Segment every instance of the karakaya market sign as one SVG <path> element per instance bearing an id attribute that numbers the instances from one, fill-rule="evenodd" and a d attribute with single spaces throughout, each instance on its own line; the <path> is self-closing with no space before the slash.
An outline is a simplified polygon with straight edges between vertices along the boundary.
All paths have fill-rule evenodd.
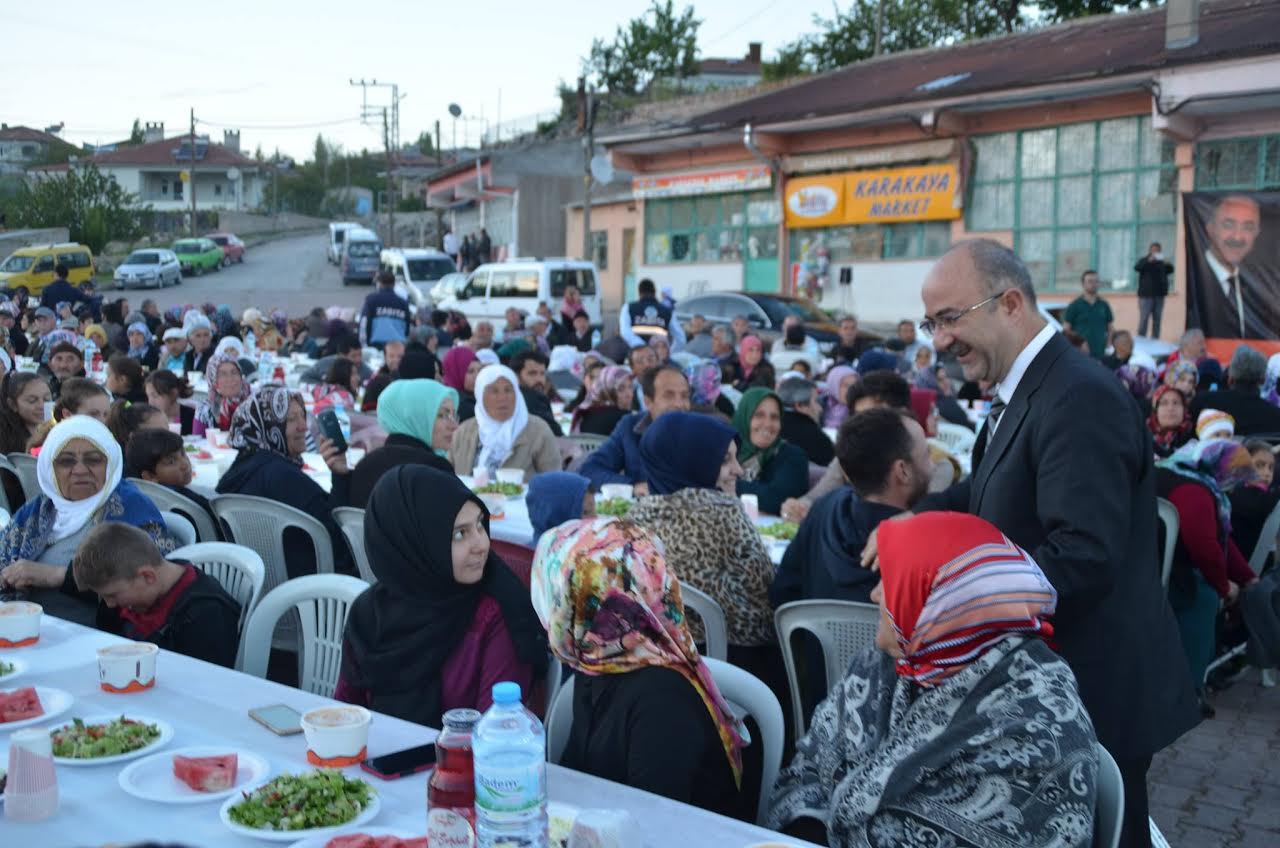
<path id="1" fill-rule="evenodd" d="M 787 183 L 785 198 L 786 223 L 789 228 L 807 228 L 855 224 L 956 219 L 960 216 L 958 170 L 952 162 L 944 164 L 847 173 L 791 179 Z"/>

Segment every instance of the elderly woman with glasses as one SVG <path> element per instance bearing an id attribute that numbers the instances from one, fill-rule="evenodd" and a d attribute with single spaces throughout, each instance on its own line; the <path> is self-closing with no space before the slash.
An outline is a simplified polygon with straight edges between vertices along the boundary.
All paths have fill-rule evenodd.
<path id="1" fill-rule="evenodd" d="M 129 481 L 123 478 L 123 457 L 119 444 L 104 423 L 85 415 L 74 415 L 56 424 L 47 436 L 36 465 L 41 495 L 25 503 L 0 537 L 0 586 L 25 592 L 30 600 L 44 605 L 46 612 L 92 625 L 97 599 L 78 595 L 70 567 L 80 542 L 92 528 L 105 521 L 121 521 L 145 530 L 166 554 L 175 547 L 156 506 Z"/>

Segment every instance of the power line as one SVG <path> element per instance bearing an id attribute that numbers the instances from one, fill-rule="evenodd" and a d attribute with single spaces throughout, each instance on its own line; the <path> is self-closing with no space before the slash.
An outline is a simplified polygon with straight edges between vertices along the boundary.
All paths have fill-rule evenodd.
<path id="1" fill-rule="evenodd" d="M 198 119 L 198 123 L 217 128 L 263 130 L 286 130 L 309 129 L 357 123 L 363 121 L 360 116 L 340 119 L 293 124 L 264 124 L 260 125 L 239 123 L 229 123 Z"/>
<path id="2" fill-rule="evenodd" d="M 729 29 L 724 31 L 712 38 L 705 40 L 702 44 L 707 46 L 716 44 L 726 39 L 727 37 L 736 33 L 777 5 L 778 0 L 771 0 L 768 3 Z"/>

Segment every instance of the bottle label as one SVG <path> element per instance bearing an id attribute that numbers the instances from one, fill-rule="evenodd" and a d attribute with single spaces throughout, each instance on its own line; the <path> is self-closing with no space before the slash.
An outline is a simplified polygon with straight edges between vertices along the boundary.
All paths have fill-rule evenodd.
<path id="1" fill-rule="evenodd" d="M 432 808 L 428 814 L 428 844 L 437 848 L 474 848 L 476 841 L 475 834 L 470 821 L 459 813 L 447 808 Z"/>
<path id="2" fill-rule="evenodd" d="M 520 814 L 536 809 L 541 805 L 545 797 L 545 762 L 540 760 L 533 764 L 523 764 L 515 766 L 490 765 L 476 772 L 476 806 L 489 814 Z"/>

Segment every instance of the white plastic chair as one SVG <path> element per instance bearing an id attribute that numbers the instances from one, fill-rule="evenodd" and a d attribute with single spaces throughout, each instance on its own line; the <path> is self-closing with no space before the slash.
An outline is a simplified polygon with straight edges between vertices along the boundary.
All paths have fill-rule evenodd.
<path id="1" fill-rule="evenodd" d="M 703 658 L 719 690 L 732 707 L 755 720 L 761 738 L 758 743 L 764 745 L 757 822 L 763 824 L 767 813 L 772 790 L 781 766 L 785 731 L 782 709 L 776 697 L 767 685 L 749 673 L 728 663 L 711 658 Z M 559 762 L 562 758 L 572 729 L 574 681 L 572 676 L 560 686 L 558 694 L 549 711 L 545 726 L 549 762 Z"/>
<path id="2" fill-rule="evenodd" d="M 609 437 L 596 434 L 584 433 L 569 434 L 565 438 L 577 445 L 581 450 L 584 455 L 589 453 L 597 449 L 607 441 Z"/>
<path id="3" fill-rule="evenodd" d="M 838 600 L 804 600 L 784 604 L 775 611 L 775 621 L 787 674 L 792 705 L 795 739 L 801 738 L 806 731 L 808 719 L 804 709 L 792 637 L 798 631 L 806 631 L 818 639 L 822 650 L 828 691 L 843 678 L 853 657 L 868 648 L 874 648 L 880 613 L 877 605 Z"/>
<path id="4" fill-rule="evenodd" d="M 29 454 L 16 452 L 7 455 L 8 461 L 11 465 L 21 484 L 25 500 L 29 501 L 40 496 L 42 492 L 39 485 L 36 468 L 37 459 Z"/>
<path id="5" fill-rule="evenodd" d="M 332 510 L 333 518 L 341 530 L 362 579 L 371 585 L 378 581 L 371 568 L 364 541 L 364 522 L 365 510 L 352 507 L 340 507 Z"/>
<path id="6" fill-rule="evenodd" d="M 240 604 L 241 609 L 237 632 L 243 633 L 245 623 L 259 602 L 265 580 L 265 567 L 260 556 L 251 549 L 237 544 L 218 542 L 203 542 L 185 546 L 174 551 L 167 558 L 171 560 L 186 560 L 213 578 Z"/>
<path id="7" fill-rule="evenodd" d="M 953 454 L 964 455 L 971 454 L 976 441 L 975 432 L 963 426 L 940 420 L 937 424 L 937 439 L 945 445 Z"/>
<path id="8" fill-rule="evenodd" d="M 1167 590 L 1178 537 L 1180 530 L 1180 520 L 1175 506 L 1169 501 L 1163 498 L 1157 498 L 1157 514 L 1163 534 L 1163 553 L 1161 567 L 1161 585 Z"/>
<path id="9" fill-rule="evenodd" d="M 134 485 L 154 503 L 159 510 L 176 513 L 187 519 L 194 526 L 199 542 L 219 542 L 221 537 L 208 512 L 195 501 L 165 486 L 138 478 L 130 478 L 130 482 Z"/>
<path id="10" fill-rule="evenodd" d="M 0 479 L 0 507 L 9 513 L 14 513 L 23 504 L 10 504 L 7 492 L 3 483 L 3 479 Z M 11 473 L 21 486 L 22 482 L 21 475 L 15 466 L 10 462 L 6 456 L 0 454 L 0 470 L 5 470 Z"/>
<path id="11" fill-rule="evenodd" d="M 195 544 L 197 540 L 197 535 L 195 527 L 188 519 L 177 513 L 162 510 L 161 515 L 166 525 L 169 535 L 173 537 L 179 547 Z"/>
<path id="12" fill-rule="evenodd" d="M 1095 743 L 1098 760 L 1098 768 L 1096 785 L 1097 795 L 1095 814 L 1093 845 L 1097 848 L 1117 848 L 1121 835 L 1125 802 L 1125 797 L 1122 776 L 1117 764 L 1107 750 L 1099 743 Z"/>
<path id="13" fill-rule="evenodd" d="M 300 620 L 299 689 L 326 697 L 333 697 L 341 668 L 343 632 L 351 605 L 370 586 L 363 581 L 347 575 L 317 574 L 289 580 L 263 597 L 247 621 L 242 640 L 240 671 L 264 679 L 267 673 L 272 633 L 280 619 L 290 613 L 295 613 Z"/>
<path id="14" fill-rule="evenodd" d="M 1264 523 L 1258 542 L 1250 556 L 1249 563 L 1251 569 L 1255 575 L 1262 575 L 1267 559 L 1277 548 L 1277 538 L 1280 533 L 1280 503 L 1278 503 Z"/>
<path id="15" fill-rule="evenodd" d="M 714 598 L 686 583 L 681 583 L 680 590 L 686 612 L 693 612 L 702 621 L 705 638 L 704 656 L 726 661 L 728 642 L 726 617 L 722 608 Z"/>

